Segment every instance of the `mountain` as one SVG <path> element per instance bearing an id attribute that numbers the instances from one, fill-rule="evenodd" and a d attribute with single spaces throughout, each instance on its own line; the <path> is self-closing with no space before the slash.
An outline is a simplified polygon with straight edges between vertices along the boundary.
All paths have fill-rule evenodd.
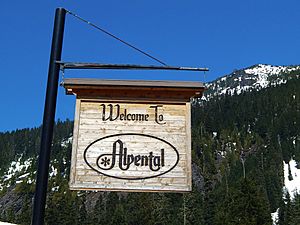
<path id="1" fill-rule="evenodd" d="M 245 91 L 261 90 L 261 89 L 272 86 L 276 86 L 287 82 L 287 80 L 300 76 L 300 65 L 292 66 L 276 66 L 264 64 L 258 64 L 247 68 L 238 70 L 235 70 L 231 73 L 229 75 L 223 76 L 213 81 L 206 84 L 207 91 L 205 92 L 204 99 L 209 99 L 215 96 L 228 94 L 231 95 L 236 94 L 240 94 Z"/>
<path id="2" fill-rule="evenodd" d="M 271 215 L 278 220 L 277 224 L 291 225 L 300 224 L 300 193 L 293 188 L 299 186 L 300 144 L 300 86 L 299 67 L 279 67 L 259 64 L 245 69 L 237 70 L 233 73 L 209 83 L 206 95 L 208 100 L 192 106 L 192 153 L 193 191 L 189 193 L 130 193 L 70 191 L 68 185 L 70 166 L 73 121 L 57 121 L 54 130 L 45 221 L 47 225 L 54 224 L 99 224 L 112 225 L 116 224 L 171 225 L 183 224 L 216 225 L 272 225 Z M 0 133 L 0 221 L 7 221 L 22 224 L 30 224 L 31 209 L 35 183 L 37 155 L 39 150 L 41 127 Z"/>

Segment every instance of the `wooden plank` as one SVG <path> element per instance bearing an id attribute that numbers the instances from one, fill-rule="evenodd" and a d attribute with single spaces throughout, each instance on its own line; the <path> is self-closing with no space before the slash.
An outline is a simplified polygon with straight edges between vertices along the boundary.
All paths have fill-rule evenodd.
<path id="1" fill-rule="evenodd" d="M 192 166 L 191 153 L 191 116 L 191 105 L 190 103 L 186 103 L 186 140 L 187 150 L 186 155 L 187 159 L 186 161 L 187 177 L 188 179 L 187 184 L 190 191 L 192 190 L 192 171 L 191 164 Z"/>
<path id="2" fill-rule="evenodd" d="M 141 101 L 151 101 L 149 100 L 155 101 L 157 98 L 161 101 L 172 101 L 185 102 L 189 102 L 191 97 L 197 96 L 200 97 L 203 90 L 178 89 L 175 90 L 151 88 L 145 89 L 140 89 L 132 88 L 128 89 L 116 88 L 118 89 L 104 88 L 98 89 L 98 87 L 95 88 L 91 87 L 87 89 L 83 89 L 80 87 L 73 87 L 72 89 L 68 89 L 68 94 L 76 94 L 80 98 L 84 98 L 88 96 L 95 98 L 116 99 L 128 100 L 133 99 Z"/>
<path id="3" fill-rule="evenodd" d="M 71 190 L 80 191 L 80 190 L 87 191 L 92 191 L 96 190 L 101 191 L 107 191 L 120 192 L 124 191 L 129 192 L 158 192 L 158 190 L 161 192 L 170 192 L 183 193 L 188 192 L 191 190 L 190 189 L 184 186 L 175 188 L 176 187 L 169 187 L 167 186 L 163 187 L 157 186 L 159 187 L 148 187 L 143 186 L 137 187 L 139 186 L 133 187 L 129 187 L 125 189 L 127 190 L 124 189 L 124 185 L 115 187 L 109 186 L 99 187 L 99 185 L 97 184 L 90 185 L 90 187 L 88 187 L 85 185 L 76 184 L 76 185 L 69 186 Z"/>
<path id="4" fill-rule="evenodd" d="M 73 133 L 72 152 L 71 159 L 70 178 L 70 182 L 68 183 L 72 184 L 76 182 L 75 180 L 76 178 L 76 166 L 77 160 L 78 138 L 79 131 L 80 117 L 80 113 L 81 101 L 80 99 L 76 99 L 75 117 L 74 122 Z"/>
<path id="5" fill-rule="evenodd" d="M 175 100 L 174 101 L 167 99 L 169 100 L 159 99 L 144 99 L 144 100 L 128 98 L 129 99 L 119 98 L 104 98 L 100 96 L 92 96 L 86 95 L 88 96 L 83 96 L 76 96 L 82 100 L 82 102 L 94 102 L 113 103 L 130 103 L 149 104 L 159 104 L 172 105 L 176 104 L 185 105 L 186 103 L 185 101 L 181 101 Z"/>
<path id="6" fill-rule="evenodd" d="M 203 83 L 199 82 L 177 81 L 160 81 L 138 80 L 113 80 L 93 79 L 71 78 L 68 78 L 64 79 L 64 87 L 70 87 L 74 85 L 91 86 L 100 86 L 120 87 L 118 86 L 125 87 L 143 88 L 148 87 L 157 87 L 178 88 L 204 88 L 204 87 Z"/>
<path id="7" fill-rule="evenodd" d="M 119 97 L 101 94 L 97 96 L 97 92 L 93 91 L 92 94 L 84 92 L 80 92 L 80 94 L 76 97 L 85 100 L 95 100 L 95 101 L 99 100 L 103 102 L 117 103 L 124 102 L 135 102 L 147 104 L 147 103 L 151 103 L 160 104 L 160 103 L 165 104 L 172 104 L 172 103 L 176 104 L 180 104 L 184 103 L 184 104 L 188 101 L 187 99 L 179 98 L 172 98 L 168 97 L 160 96 L 160 98 L 151 98 L 147 96 L 142 97 L 133 99 L 132 96 L 119 96 Z M 72 94 L 72 88 L 69 93 Z"/>

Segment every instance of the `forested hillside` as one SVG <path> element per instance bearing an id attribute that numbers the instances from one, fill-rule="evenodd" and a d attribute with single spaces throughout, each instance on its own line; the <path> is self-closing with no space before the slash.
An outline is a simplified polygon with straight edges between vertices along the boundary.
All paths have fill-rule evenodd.
<path id="1" fill-rule="evenodd" d="M 73 121 L 56 122 L 51 161 L 46 214 L 46 224 L 86 224 L 175 225 L 179 224 L 224 225 L 268 225 L 273 224 L 271 214 L 278 210 L 278 225 L 295 225 L 300 224 L 300 193 L 296 193 L 292 196 L 284 187 L 284 164 L 293 160 L 300 163 L 300 80 L 297 76 L 279 85 L 262 89 L 258 91 L 242 92 L 237 95 L 230 93 L 214 97 L 207 101 L 195 102 L 192 111 L 192 135 L 193 191 L 185 194 L 177 193 L 127 193 L 105 192 L 79 192 L 69 191 L 68 185 L 70 162 L 72 129 Z M 36 158 L 40 142 L 40 128 L 33 128 L 0 133 L 0 220 L 24 224 L 30 224 L 31 204 L 34 191 L 36 163 Z M 295 179 L 295 175 L 289 172 L 289 180 Z"/>

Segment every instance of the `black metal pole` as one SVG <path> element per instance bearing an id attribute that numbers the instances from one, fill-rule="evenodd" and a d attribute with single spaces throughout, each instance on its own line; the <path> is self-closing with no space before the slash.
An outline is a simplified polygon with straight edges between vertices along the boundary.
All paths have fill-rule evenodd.
<path id="1" fill-rule="evenodd" d="M 39 156 L 37 175 L 35 195 L 34 200 L 34 204 L 32 218 L 32 225 L 44 225 L 44 219 L 46 199 L 48 179 L 49 166 L 54 123 L 55 117 L 56 104 L 58 87 L 60 65 L 55 62 L 61 60 L 61 56 L 63 39 L 65 20 L 66 10 L 62 8 L 57 8 L 56 10 L 55 17 L 51 51 L 48 75 L 47 89 L 44 110 L 43 125 L 42 129 L 41 144 Z"/>

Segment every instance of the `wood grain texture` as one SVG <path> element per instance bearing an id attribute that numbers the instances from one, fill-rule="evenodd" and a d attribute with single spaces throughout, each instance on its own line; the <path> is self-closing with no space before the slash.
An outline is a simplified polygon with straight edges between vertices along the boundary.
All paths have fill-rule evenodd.
<path id="1" fill-rule="evenodd" d="M 146 191 L 185 192 L 191 190 L 191 142 L 190 103 L 182 102 L 160 102 L 158 105 L 153 102 L 140 102 L 136 101 L 130 102 L 115 100 L 111 102 L 99 99 L 82 99 L 78 98 L 76 102 L 76 111 L 75 115 L 70 186 L 71 190 L 98 190 L 121 191 Z M 128 116 L 129 120 L 124 120 L 124 118 L 128 115 L 139 115 L 135 118 L 148 118 L 146 119 L 134 120 L 135 116 Z M 113 122 L 108 118 L 112 116 Z M 121 114 L 123 114 L 123 120 L 121 119 Z M 116 155 L 113 154 L 115 148 Z"/>
<path id="2" fill-rule="evenodd" d="M 76 175 L 76 171 L 77 156 L 78 142 L 78 138 L 80 119 L 81 100 L 80 99 L 76 99 L 75 116 L 74 123 L 73 136 L 72 151 L 71 160 L 70 179 L 70 184 L 75 183 Z"/>
<path id="3" fill-rule="evenodd" d="M 103 88 L 101 87 L 126 87 L 143 88 L 150 87 L 163 88 L 161 87 L 168 88 L 202 88 L 204 87 L 203 83 L 199 82 L 179 81 L 160 81 L 138 80 L 109 80 L 93 79 L 71 78 L 66 78 L 63 83 L 64 87 L 71 87 L 77 85 L 82 87 L 83 88 L 85 87 L 90 88 L 90 86 Z"/>

